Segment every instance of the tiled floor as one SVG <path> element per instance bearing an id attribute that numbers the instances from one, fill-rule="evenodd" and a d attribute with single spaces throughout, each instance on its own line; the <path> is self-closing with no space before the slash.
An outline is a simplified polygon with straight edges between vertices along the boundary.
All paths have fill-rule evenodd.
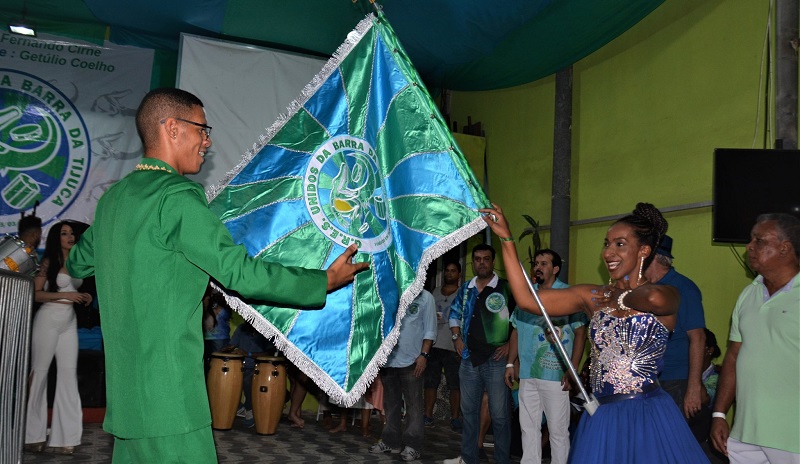
<path id="1" fill-rule="evenodd" d="M 238 420 L 231 431 L 214 431 L 219 463 L 253 463 L 257 462 L 304 463 L 318 463 L 403 462 L 397 454 L 374 455 L 368 452 L 369 446 L 376 442 L 379 436 L 381 425 L 377 416 L 371 418 L 372 433 L 370 437 L 362 437 L 358 421 L 344 433 L 331 434 L 310 412 L 304 412 L 305 429 L 290 428 L 288 421 L 281 423 L 276 434 L 271 436 L 256 435 L 254 428 L 246 428 Z M 110 463 L 113 438 L 103 431 L 100 424 L 85 424 L 82 446 L 77 447 L 74 456 L 60 456 L 24 453 L 23 463 Z M 437 422 L 435 426 L 425 428 L 425 445 L 419 463 L 438 463 L 445 459 L 459 455 L 461 435 L 451 431 L 447 423 Z M 491 457 L 491 448 L 486 449 Z"/>

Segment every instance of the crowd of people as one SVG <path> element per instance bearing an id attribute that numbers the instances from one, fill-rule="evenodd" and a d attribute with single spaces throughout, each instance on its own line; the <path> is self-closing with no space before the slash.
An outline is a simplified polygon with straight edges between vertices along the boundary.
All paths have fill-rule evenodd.
<path id="1" fill-rule="evenodd" d="M 510 463 L 514 431 L 521 429 L 522 463 L 539 463 L 546 446 L 552 463 L 700 463 L 719 458 L 735 463 L 800 463 L 800 396 L 796 392 L 800 370 L 800 220 L 788 214 L 767 214 L 757 218 L 747 250 L 750 266 L 759 276 L 742 291 L 733 312 L 729 342 L 720 370 L 712 362 L 722 352 L 706 326 L 700 288 L 673 267 L 673 244 L 664 215 L 650 203 L 639 203 L 633 212 L 608 227 L 601 255 L 610 278 L 609 283 L 568 285 L 559 279 L 562 258 L 552 249 L 537 250 L 531 264 L 537 299 L 528 287 L 508 221 L 498 205 L 480 211 L 499 241 L 507 279 L 495 273 L 496 250 L 485 243 L 471 249 L 472 279 L 462 283 L 460 262 L 444 262 L 442 284 L 432 292 L 422 291 L 405 312 L 397 344 L 380 372 L 379 408 L 386 416 L 379 440 L 368 448 L 368 453 L 397 453 L 405 462 L 423 458 L 425 427 L 434 425 L 434 405 L 443 375 L 447 390 L 449 427 L 461 434 L 460 454 L 445 464 L 479 463 L 487 429 L 492 430 L 495 463 Z M 234 242 L 222 222 L 209 211 L 203 188 L 183 176 L 198 172 L 212 141 L 201 100 L 187 92 L 166 87 L 148 92 L 136 113 L 136 124 L 146 154 L 134 171 L 110 188 L 98 203 L 93 226 L 68 220 L 50 226 L 40 271 L 35 280 L 35 301 L 42 304 L 33 320 L 30 387 L 25 442 L 26 451 L 71 454 L 81 442 L 81 404 L 76 381 L 77 343 L 73 305 L 90 305 L 96 296 L 79 290 L 82 279 L 95 278 L 103 326 L 106 367 L 107 410 L 103 429 L 114 436 L 113 462 L 217 462 L 208 404 L 196 400 L 207 396 L 203 369 L 190 369 L 215 351 L 235 351 L 250 360 L 275 348 L 246 322 L 230 336 L 230 310 L 208 290 L 209 278 L 246 297 L 309 308 L 323 307 L 328 293 L 352 281 L 368 264 L 352 262 L 357 249 L 352 245 L 325 270 L 303 269 L 255 260 Z M 588 369 L 587 387 L 600 406 L 575 420 L 576 389 L 567 364 Z M 301 405 L 310 386 L 305 374 L 292 370 L 289 421 L 302 429 Z M 49 436 L 47 432 L 47 372 L 54 356 L 59 367 Z M 252 403 L 247 386 L 238 416 L 251 422 Z M 38 241 L 28 222 L 21 221 L 20 237 Z M 344 429 L 347 413 L 341 409 L 339 426 L 331 425 L 332 433 Z M 735 400 L 737 407 L 732 429 L 727 414 Z M 369 423 L 369 408 L 362 408 L 362 427 Z M 554 327 L 544 321 L 545 309 Z"/>

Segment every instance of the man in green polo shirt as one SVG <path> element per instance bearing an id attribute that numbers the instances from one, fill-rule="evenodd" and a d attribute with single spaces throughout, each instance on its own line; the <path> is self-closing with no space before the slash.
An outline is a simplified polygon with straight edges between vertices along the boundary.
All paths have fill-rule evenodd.
<path id="1" fill-rule="evenodd" d="M 145 96 L 136 114 L 136 126 L 146 153 L 134 171 L 110 188 L 98 203 L 94 224 L 85 232 L 79 246 L 74 247 L 66 264 L 71 275 L 81 278 L 96 275 L 106 355 L 107 406 L 104 429 L 115 436 L 113 463 L 177 462 L 217 463 L 202 365 L 203 345 L 201 300 L 210 278 L 246 297 L 305 308 L 323 307 L 327 292 L 352 281 L 354 274 L 367 267 L 367 263 L 351 263 L 357 248 L 351 247 L 325 271 L 288 267 L 249 258 L 244 247 L 236 244 L 220 220 L 210 212 L 202 186 L 182 176 L 198 172 L 212 141 L 202 103 L 196 96 L 176 88 L 155 89 Z"/>
<path id="2" fill-rule="evenodd" d="M 751 240 L 746 247 L 750 268 L 760 275 L 741 292 L 733 311 L 728 346 L 719 378 L 712 418 L 710 437 L 714 446 L 729 458 L 731 464 L 767 463 L 772 464 L 800 464 L 800 396 L 797 391 L 800 380 L 800 219 L 785 213 L 759 215 L 751 232 Z M 729 429 L 726 414 L 735 399 L 736 406 L 733 428 Z"/>

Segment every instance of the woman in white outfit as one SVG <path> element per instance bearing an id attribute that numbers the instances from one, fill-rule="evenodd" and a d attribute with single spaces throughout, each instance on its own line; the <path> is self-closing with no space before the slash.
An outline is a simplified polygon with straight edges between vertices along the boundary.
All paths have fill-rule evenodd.
<path id="1" fill-rule="evenodd" d="M 85 224 L 73 221 L 62 221 L 52 226 L 48 234 L 41 269 L 35 280 L 35 301 L 42 304 L 34 318 L 31 339 L 31 367 L 25 443 L 25 451 L 42 452 L 48 444 L 46 451 L 58 454 L 73 454 L 75 446 L 80 444 L 82 433 L 82 408 L 77 386 L 78 339 L 75 313 L 73 309 L 73 303 L 88 305 L 93 301 L 90 294 L 77 292 L 83 280 L 71 278 L 64 267 L 69 252 L 85 229 Z M 55 355 L 57 365 L 57 380 L 49 441 L 47 441 L 47 384 L 49 367 Z"/>

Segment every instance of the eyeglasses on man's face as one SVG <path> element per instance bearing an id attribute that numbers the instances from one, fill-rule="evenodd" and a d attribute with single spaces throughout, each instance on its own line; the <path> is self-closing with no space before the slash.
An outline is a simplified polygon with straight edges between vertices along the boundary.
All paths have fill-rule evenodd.
<path id="1" fill-rule="evenodd" d="M 210 139 L 210 135 L 212 130 L 211 126 L 205 124 L 199 123 L 185 119 L 174 117 L 175 120 L 191 124 L 200 128 L 206 139 Z M 166 121 L 166 119 L 162 119 L 159 123 L 164 124 Z"/>

